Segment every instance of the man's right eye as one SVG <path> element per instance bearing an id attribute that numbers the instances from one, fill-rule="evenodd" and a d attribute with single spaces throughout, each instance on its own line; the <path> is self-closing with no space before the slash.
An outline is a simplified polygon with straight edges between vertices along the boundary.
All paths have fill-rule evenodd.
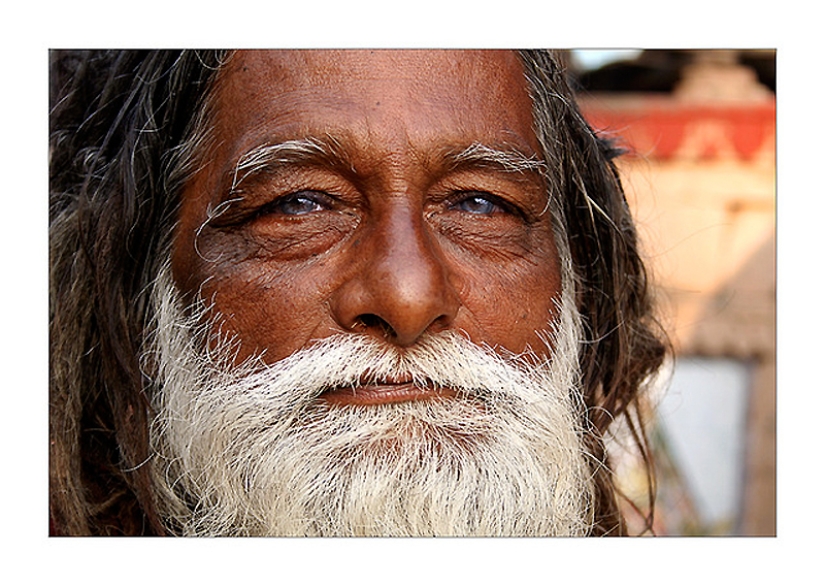
<path id="1" fill-rule="evenodd" d="M 330 209 L 330 205 L 329 196 L 321 192 L 307 190 L 293 193 L 280 197 L 266 206 L 262 211 L 262 213 L 296 216 L 305 215 Z"/>

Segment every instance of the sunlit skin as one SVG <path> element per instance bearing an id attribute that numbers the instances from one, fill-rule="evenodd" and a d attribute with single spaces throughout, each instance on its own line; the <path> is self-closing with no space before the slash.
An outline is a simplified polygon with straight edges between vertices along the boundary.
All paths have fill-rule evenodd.
<path id="1" fill-rule="evenodd" d="M 544 183 L 538 170 L 515 172 L 491 163 L 467 161 L 457 165 L 451 157 L 476 144 L 540 161 L 540 150 L 532 128 L 531 103 L 520 62 L 514 53 L 487 51 L 255 51 L 235 53 L 216 85 L 215 146 L 206 165 L 185 185 L 171 263 L 175 282 L 190 297 L 199 293 L 224 317 L 223 331 L 239 335 L 242 345 L 238 360 L 263 350 L 267 363 L 281 359 L 319 339 L 340 333 L 366 333 L 403 349 L 412 346 L 426 333 L 454 330 L 503 352 L 547 351 L 537 332 L 545 331 L 554 314 L 553 298 L 560 293 L 560 274 Z M 403 379 L 329 394 L 329 402 L 373 404 L 442 396 L 444 389 L 420 389 Z M 325 146 L 324 155 L 294 156 L 258 165 L 250 173 L 234 171 L 239 161 L 258 148 L 309 139 Z"/>

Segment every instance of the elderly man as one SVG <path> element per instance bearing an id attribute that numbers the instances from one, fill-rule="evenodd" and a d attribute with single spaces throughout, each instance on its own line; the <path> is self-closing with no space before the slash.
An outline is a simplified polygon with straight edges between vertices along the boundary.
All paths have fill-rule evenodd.
<path id="1" fill-rule="evenodd" d="M 611 158 L 617 153 L 583 122 L 557 60 L 547 52 L 449 51 L 54 52 L 52 56 L 51 175 L 51 269 L 50 510 L 54 534 L 311 535 L 621 535 L 625 529 L 603 439 L 617 419 L 629 425 L 644 456 L 648 455 L 635 413 L 643 383 L 662 361 L 665 345 L 656 331 L 634 229 Z"/>

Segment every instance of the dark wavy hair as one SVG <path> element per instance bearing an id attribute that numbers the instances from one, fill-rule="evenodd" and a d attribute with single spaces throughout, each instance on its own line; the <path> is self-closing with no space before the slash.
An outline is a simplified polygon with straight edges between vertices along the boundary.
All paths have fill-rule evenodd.
<path id="1" fill-rule="evenodd" d="M 168 253 L 182 186 L 204 148 L 211 87 L 229 52 L 223 51 L 54 51 L 50 52 L 50 533 L 66 535 L 165 535 L 154 499 L 149 465 L 150 382 L 140 370 L 140 350 L 151 322 L 149 294 L 163 260 Z M 579 355 L 587 405 L 587 441 L 597 486 L 594 535 L 620 535 L 627 532 L 604 444 L 609 427 L 623 419 L 648 467 L 651 511 L 653 495 L 652 470 L 646 438 L 638 414 L 643 384 L 660 367 L 668 346 L 653 317 L 650 292 L 633 222 L 612 160 L 619 152 L 595 134 L 581 116 L 559 60 L 549 51 L 521 51 L 521 56 L 533 99 L 536 134 L 544 149 L 559 225 L 564 227 L 574 265 L 578 309 L 583 316 L 587 339 Z"/>

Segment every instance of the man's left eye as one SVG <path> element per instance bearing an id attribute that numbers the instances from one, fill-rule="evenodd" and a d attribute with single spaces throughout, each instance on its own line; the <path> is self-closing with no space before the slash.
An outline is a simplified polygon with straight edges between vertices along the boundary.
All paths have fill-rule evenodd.
<path id="1" fill-rule="evenodd" d="M 498 212 L 504 211 L 503 207 L 494 196 L 486 194 L 476 193 L 468 195 L 452 204 L 450 208 L 460 211 L 473 214 L 484 215 L 491 215 Z"/>

